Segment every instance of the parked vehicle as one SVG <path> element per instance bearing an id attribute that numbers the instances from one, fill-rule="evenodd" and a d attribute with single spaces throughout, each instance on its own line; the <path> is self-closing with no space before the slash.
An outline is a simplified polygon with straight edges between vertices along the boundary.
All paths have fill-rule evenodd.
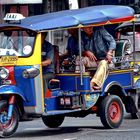
<path id="1" fill-rule="evenodd" d="M 116 67 L 110 71 L 108 76 L 101 90 L 97 91 L 91 92 L 90 87 L 90 82 L 92 74 L 89 70 L 83 73 L 82 71 L 76 73 L 71 69 L 65 70 L 65 67 L 59 69 L 58 64 L 55 76 L 55 79 L 50 80 L 50 89 L 45 93 L 43 93 L 43 87 L 41 59 L 41 40 L 43 32 L 62 30 L 62 29 L 77 28 L 79 29 L 79 39 L 80 41 L 80 28 L 88 26 L 97 26 L 120 23 L 134 20 L 134 11 L 130 7 L 124 6 L 105 6 L 98 6 L 83 8 L 76 10 L 70 10 L 40 15 L 24 18 L 20 15 L 14 14 L 8 14 L 4 19 L 8 22 L 4 24 L 0 24 L 0 42 L 1 40 L 0 49 L 0 119 L 1 137 L 8 137 L 14 134 L 18 127 L 19 122 L 28 119 L 41 117 L 45 125 L 52 128 L 60 126 L 63 122 L 65 117 L 84 117 L 90 114 L 96 113 L 100 117 L 101 121 L 106 128 L 117 128 L 122 124 L 124 112 L 123 105 L 125 105 L 126 111 L 136 116 L 138 111 L 137 106 L 134 101 L 133 95 L 139 95 L 139 80 L 136 80 L 135 73 L 133 65 L 135 63 L 132 59 L 133 64 L 130 63 L 127 67 L 123 66 L 122 58 L 120 59 L 116 51 Z M 79 41 L 79 53 L 81 58 L 81 45 Z M 73 60 L 71 64 L 74 65 Z"/>

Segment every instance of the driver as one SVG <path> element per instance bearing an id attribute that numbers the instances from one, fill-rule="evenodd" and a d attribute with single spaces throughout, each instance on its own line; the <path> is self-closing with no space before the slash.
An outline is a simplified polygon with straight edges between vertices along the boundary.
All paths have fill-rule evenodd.
<path id="1" fill-rule="evenodd" d="M 12 33 L 12 31 L 5 31 L 4 33 L 4 37 L 2 43 L 2 48 L 5 49 L 13 49 L 13 44 L 14 42 L 12 38 L 11 39 Z"/>
<path id="2" fill-rule="evenodd" d="M 43 35 L 42 40 L 42 66 L 43 74 L 44 90 L 44 95 L 48 89 L 48 85 L 50 80 L 54 78 L 55 69 L 54 66 L 54 49 L 52 44 L 45 40 L 46 35 Z"/>

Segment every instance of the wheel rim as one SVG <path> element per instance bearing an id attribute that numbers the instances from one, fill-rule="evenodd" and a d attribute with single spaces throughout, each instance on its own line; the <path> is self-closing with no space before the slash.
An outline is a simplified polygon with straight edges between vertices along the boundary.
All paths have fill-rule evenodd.
<path id="1" fill-rule="evenodd" d="M 5 130 L 10 129 L 10 128 L 14 122 L 14 117 L 11 118 L 11 119 L 4 124 L 2 124 L 2 129 Z"/>
<path id="2" fill-rule="evenodd" d="M 14 121 L 14 117 L 15 119 L 14 115 L 15 114 L 13 114 L 10 120 L 5 123 L 1 123 L 1 125 L 2 129 L 1 127 L 2 131 L 4 131 L 8 129 L 11 129 L 9 128 L 13 125 Z M 3 115 L 3 118 L 5 115 L 6 117 L 8 112 L 6 106 L 1 110 L 0 111 L 0 115 Z"/>
<path id="3" fill-rule="evenodd" d="M 109 107 L 109 116 L 111 121 L 115 123 L 119 121 L 121 117 L 121 110 L 119 105 L 118 102 L 112 102 Z"/>

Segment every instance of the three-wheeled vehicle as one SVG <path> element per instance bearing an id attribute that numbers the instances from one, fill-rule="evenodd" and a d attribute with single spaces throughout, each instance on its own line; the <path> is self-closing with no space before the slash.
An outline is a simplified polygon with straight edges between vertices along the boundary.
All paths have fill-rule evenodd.
<path id="1" fill-rule="evenodd" d="M 133 80 L 134 82 L 134 87 L 137 89 L 131 96 L 133 99 L 135 103 L 136 107 L 137 110 L 140 111 L 140 95 L 138 91 L 139 89 L 138 90 L 140 83 L 140 15 L 135 15 L 135 21 L 122 23 L 121 25 L 116 28 L 117 42 L 117 47 L 118 51 L 116 55 L 119 57 L 120 56 L 126 56 L 128 62 L 125 63 L 125 65 L 126 67 L 129 63 L 134 70 Z M 131 113 L 132 118 L 138 118 L 140 114 L 132 112 Z M 124 65 L 123 63 L 122 66 Z"/>
<path id="2" fill-rule="evenodd" d="M 5 24 L 0 24 L 0 102 L 0 121 L 1 137 L 8 137 L 13 135 L 18 127 L 19 121 L 27 120 L 28 119 L 41 117 L 45 125 L 52 128 L 60 126 L 63 122 L 65 117 L 84 117 L 89 114 L 96 113 L 100 117 L 101 121 L 106 128 L 116 128 L 120 126 L 122 122 L 124 113 L 123 104 L 125 105 L 126 111 L 132 114 L 136 114 L 138 110 L 132 95 L 139 93 L 139 86 L 134 78 L 135 72 L 133 68 L 133 64 L 129 63 L 130 65 L 126 67 L 123 64 L 124 59 L 118 55 L 118 52 L 115 53 L 116 59 L 115 68 L 110 70 L 108 77 L 107 77 L 101 90 L 97 91 L 90 91 L 90 81 L 95 69 L 91 71 L 91 70 L 82 71 L 81 60 L 82 55 L 81 50 L 81 27 L 92 26 L 98 26 L 119 23 L 127 21 L 132 21 L 134 18 L 134 12 L 132 8 L 125 6 L 105 6 L 98 6 L 83 8 L 76 10 L 69 10 L 35 16 L 24 18 L 19 14 L 7 14 L 5 18 L 6 22 Z M 56 32 L 64 29 L 68 29 L 70 28 L 78 28 L 79 34 L 79 44 L 80 66 L 80 71 L 76 73 L 71 69 L 66 69 L 59 63 L 58 54 L 55 54 L 55 59 L 57 55 L 57 60 L 55 61 L 57 69 L 55 75 L 55 79 L 50 80 L 49 84 L 49 88 L 45 94 L 43 88 L 43 80 L 41 60 L 41 40 L 44 33 L 53 31 Z M 71 65 L 75 65 L 74 60 L 72 60 Z M 58 47 L 55 51 L 58 52 Z"/>

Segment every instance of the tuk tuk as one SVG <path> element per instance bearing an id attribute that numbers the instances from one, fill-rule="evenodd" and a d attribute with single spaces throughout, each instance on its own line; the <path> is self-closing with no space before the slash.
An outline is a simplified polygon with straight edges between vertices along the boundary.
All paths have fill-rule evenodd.
<path id="1" fill-rule="evenodd" d="M 93 91 L 90 90 L 90 81 L 93 73 L 87 70 L 84 73 L 81 68 L 79 72 L 75 73 L 71 67 L 75 64 L 73 59 L 70 66 L 66 69 L 59 62 L 58 47 L 56 50 L 57 54 L 55 54 L 56 66 L 55 78 L 50 80 L 49 84 L 49 88 L 44 94 L 43 76 L 42 72 L 41 55 L 43 33 L 52 32 L 73 28 L 78 28 L 79 34 L 79 54 L 82 59 L 81 46 L 81 27 L 92 26 L 99 26 L 120 23 L 134 20 L 134 11 L 131 7 L 123 6 L 106 5 L 104 6 L 98 6 L 83 8 L 75 10 L 69 10 L 63 11 L 28 17 L 26 18 L 19 14 L 10 13 L 6 15 L 5 19 L 6 23 L 0 25 L 0 103 L 0 121 L 1 137 L 9 137 L 15 133 L 18 127 L 19 122 L 32 118 L 33 119 L 41 117 L 46 126 L 52 128 L 59 127 L 63 122 L 65 117 L 84 117 L 90 114 L 96 113 L 100 117 L 101 121 L 105 128 L 117 128 L 122 124 L 124 112 L 123 105 L 124 104 L 127 112 L 136 115 L 138 111 L 133 95 L 139 94 L 139 86 L 136 81 L 135 76 L 136 75 L 133 64 L 126 67 L 122 67 L 122 56 L 115 55 L 116 59 L 115 64 L 115 68 L 110 70 L 108 75 L 101 90 Z M 52 42 L 53 46 L 57 45 Z M 81 58 L 79 63 L 81 64 Z"/>
<path id="2" fill-rule="evenodd" d="M 128 58 L 129 63 L 134 69 L 133 82 L 134 80 L 134 87 L 137 88 L 136 92 L 134 92 L 131 96 L 135 102 L 136 108 L 140 113 L 140 95 L 138 91 L 138 90 L 140 83 L 139 84 L 140 80 L 140 61 L 140 15 L 135 15 L 135 21 L 131 22 L 127 22 L 123 23 L 119 26 L 116 28 L 117 44 L 117 48 L 119 51 L 118 50 L 117 56 L 123 55 L 128 55 L 129 59 Z M 137 118 L 139 117 L 138 113 L 131 112 L 132 119 L 133 118 Z M 125 50 L 126 51 L 127 49 L 127 54 L 126 54 Z"/>

